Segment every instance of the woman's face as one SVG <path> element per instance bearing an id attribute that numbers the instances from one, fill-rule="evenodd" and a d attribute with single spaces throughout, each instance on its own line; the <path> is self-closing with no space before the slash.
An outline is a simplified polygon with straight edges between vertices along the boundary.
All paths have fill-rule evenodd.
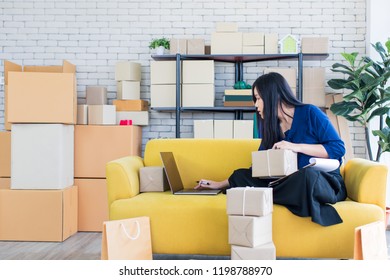
<path id="1" fill-rule="evenodd" d="M 264 105 L 263 101 L 260 96 L 258 91 L 256 87 L 254 90 L 254 95 L 256 99 L 255 107 L 256 107 L 259 114 L 260 114 L 261 118 L 263 118 L 262 112 L 263 112 Z"/>

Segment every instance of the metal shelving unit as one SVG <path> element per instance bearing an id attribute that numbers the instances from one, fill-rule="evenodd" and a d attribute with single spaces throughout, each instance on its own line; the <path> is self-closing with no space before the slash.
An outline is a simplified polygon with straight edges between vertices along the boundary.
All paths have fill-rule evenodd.
<path id="1" fill-rule="evenodd" d="M 235 119 L 242 119 L 244 112 L 255 112 L 255 107 L 181 107 L 181 90 L 180 86 L 181 80 L 181 60 L 212 60 L 220 62 L 233 63 L 235 67 L 235 82 L 243 80 L 244 67 L 244 63 L 279 60 L 292 61 L 297 61 L 298 67 L 298 89 L 297 96 L 299 100 L 302 100 L 303 94 L 303 90 L 302 86 L 303 82 L 303 61 L 308 61 L 323 60 L 327 58 L 329 54 L 306 54 L 298 53 L 296 54 L 235 54 L 227 55 L 223 54 L 203 55 L 183 55 L 179 54 L 173 55 L 152 55 L 152 58 L 157 61 L 176 60 L 176 106 L 171 108 L 151 108 L 152 110 L 165 111 L 175 111 L 176 115 L 176 138 L 180 138 L 180 116 L 181 112 L 193 112 L 197 111 L 212 112 L 234 112 L 235 116 Z"/>

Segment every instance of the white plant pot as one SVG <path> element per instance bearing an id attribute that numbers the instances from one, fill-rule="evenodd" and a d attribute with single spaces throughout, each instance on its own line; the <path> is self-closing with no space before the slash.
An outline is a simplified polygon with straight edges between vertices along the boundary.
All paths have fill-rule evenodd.
<path id="1" fill-rule="evenodd" d="M 163 46 L 159 46 L 156 50 L 156 54 L 159 55 L 163 55 L 165 51 L 165 48 Z"/>

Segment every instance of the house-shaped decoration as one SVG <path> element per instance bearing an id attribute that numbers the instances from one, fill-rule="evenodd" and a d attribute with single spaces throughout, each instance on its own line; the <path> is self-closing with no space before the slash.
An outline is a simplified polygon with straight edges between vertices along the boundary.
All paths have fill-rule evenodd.
<path id="1" fill-rule="evenodd" d="M 290 35 L 286 35 L 281 39 L 279 43 L 280 47 L 280 53 L 283 54 L 289 54 L 298 53 L 298 41 L 294 36 Z"/>

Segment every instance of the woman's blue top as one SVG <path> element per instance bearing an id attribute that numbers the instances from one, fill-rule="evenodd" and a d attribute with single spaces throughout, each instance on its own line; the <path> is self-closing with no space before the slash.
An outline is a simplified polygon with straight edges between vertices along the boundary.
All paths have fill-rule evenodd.
<path id="1" fill-rule="evenodd" d="M 322 144 L 328 153 L 330 159 L 337 159 L 341 163 L 346 150 L 343 142 L 327 116 L 316 106 L 309 104 L 304 105 L 295 107 L 295 109 L 291 129 L 285 132 L 285 138 L 283 140 L 294 143 L 313 144 Z M 308 164 L 309 164 L 309 159 L 313 157 L 298 152 L 298 169 Z M 261 144 L 258 150 L 264 150 Z"/>

